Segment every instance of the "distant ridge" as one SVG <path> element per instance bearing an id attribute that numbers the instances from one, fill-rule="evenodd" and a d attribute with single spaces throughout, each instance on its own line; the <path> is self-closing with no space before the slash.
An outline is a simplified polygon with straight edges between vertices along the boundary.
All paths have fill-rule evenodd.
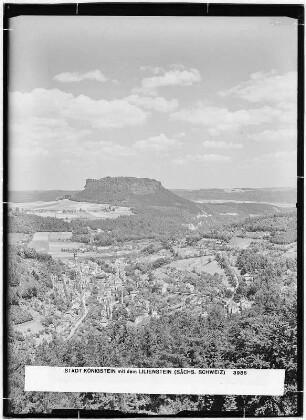
<path id="1" fill-rule="evenodd" d="M 163 187 L 160 182 L 149 178 L 119 177 L 107 177 L 100 180 L 88 179 L 83 191 L 71 190 L 39 190 L 17 191 L 9 191 L 8 202 L 20 203 L 40 201 L 48 202 L 64 198 L 69 198 L 76 201 L 82 201 L 81 197 L 87 197 L 86 201 L 93 201 L 97 195 L 100 202 L 108 197 L 114 205 L 116 201 L 124 202 L 124 200 L 143 206 L 155 206 L 162 202 L 164 206 L 187 208 L 193 213 L 199 210 L 195 203 L 201 201 L 206 202 L 218 200 L 232 201 L 267 203 L 290 203 L 295 206 L 297 195 L 297 188 L 287 187 L 251 188 L 228 188 L 220 189 L 216 188 L 200 189 L 173 189 L 169 190 Z M 152 204 L 152 200 L 155 200 L 155 204 Z"/>
<path id="2" fill-rule="evenodd" d="M 157 208 L 170 207 L 188 211 L 190 213 L 199 213 L 199 207 L 194 203 L 186 199 L 179 196 L 163 187 L 159 181 L 149 178 L 125 177 L 106 177 L 99 179 L 87 179 L 84 190 L 74 194 L 69 198 L 76 201 L 86 201 L 100 203 L 109 203 L 115 205 L 134 207 L 148 207 Z"/>
<path id="3" fill-rule="evenodd" d="M 206 189 L 189 190 L 179 189 L 172 189 L 171 191 L 180 196 L 191 201 L 198 201 L 203 200 L 207 201 L 212 200 L 224 200 L 231 201 L 229 200 L 245 201 L 262 202 L 273 203 L 277 202 L 282 203 L 290 203 L 295 205 L 297 198 L 297 192 L 296 188 L 277 187 L 273 188 L 243 188 L 221 189 L 214 188 Z"/>
<path id="4" fill-rule="evenodd" d="M 8 197 L 10 202 L 16 203 L 20 203 L 40 201 L 45 201 L 45 202 L 57 200 L 66 196 L 75 194 L 78 191 L 74 190 L 72 191 L 60 190 L 33 190 L 29 191 L 9 191 Z"/>

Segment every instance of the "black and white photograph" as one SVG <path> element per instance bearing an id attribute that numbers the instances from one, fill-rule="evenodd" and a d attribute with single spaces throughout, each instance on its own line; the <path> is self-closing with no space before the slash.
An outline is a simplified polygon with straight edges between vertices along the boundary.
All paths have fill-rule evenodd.
<path id="1" fill-rule="evenodd" d="M 8 18 L 7 45 L 7 180 L 5 282 L 6 358 L 5 416 L 51 416 L 64 411 L 101 413 L 114 412 L 132 415 L 176 415 L 183 412 L 205 416 L 292 417 L 301 415 L 301 334 L 302 322 L 300 238 L 296 224 L 303 205 L 298 199 L 297 174 L 298 139 L 299 92 L 298 19 L 282 13 L 248 14 L 247 4 L 241 16 L 225 15 L 184 15 L 83 14 L 80 4 L 77 14 L 18 13 Z M 61 368 L 77 388 L 48 387 L 53 380 L 44 373 L 44 368 Z M 111 387 L 119 374 L 130 375 L 125 388 Z M 37 388 L 27 378 L 26 369 L 35 381 L 47 384 Z M 262 385 L 256 387 L 252 374 L 260 376 Z M 90 380 L 102 382 L 98 387 L 84 385 Z M 159 385 L 173 382 L 173 391 Z M 303 20 L 303 6 L 296 6 L 299 13 Z M 222 382 L 222 375 L 235 375 Z M 277 373 L 283 377 L 270 383 Z"/>

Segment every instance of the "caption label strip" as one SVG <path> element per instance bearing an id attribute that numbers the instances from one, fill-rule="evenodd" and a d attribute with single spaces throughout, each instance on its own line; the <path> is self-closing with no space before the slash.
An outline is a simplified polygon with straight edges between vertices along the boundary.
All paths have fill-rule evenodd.
<path id="1" fill-rule="evenodd" d="M 25 391 L 64 392 L 89 392 L 122 393 L 158 394 L 231 395 L 268 395 L 281 396 L 284 392 L 284 386 L 285 370 L 277 369 L 273 370 L 267 369 L 260 370 L 254 369 L 239 370 L 231 369 L 202 369 L 180 368 L 123 368 L 101 367 L 73 367 L 25 366 Z"/>

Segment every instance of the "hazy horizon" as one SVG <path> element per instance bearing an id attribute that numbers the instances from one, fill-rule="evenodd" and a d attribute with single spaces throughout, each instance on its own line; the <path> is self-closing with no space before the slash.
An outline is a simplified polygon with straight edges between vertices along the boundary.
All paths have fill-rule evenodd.
<path id="1" fill-rule="evenodd" d="M 9 169 L 10 190 L 78 190 L 83 188 L 86 178 L 100 179 L 106 176 L 133 176 L 157 179 L 168 189 L 233 188 L 254 188 L 279 187 L 296 184 L 297 100 L 297 21 L 283 17 L 172 17 L 20 16 L 12 19 L 10 38 L 9 148 L 10 152 Z"/>
<path id="2" fill-rule="evenodd" d="M 242 190 L 253 189 L 257 190 L 264 189 L 295 189 L 298 187 L 296 186 L 287 186 L 255 187 L 249 186 L 243 187 L 239 186 L 229 187 L 215 187 L 211 186 L 211 187 L 188 188 L 175 187 L 167 186 L 162 183 L 161 183 L 163 187 L 169 190 L 198 190 L 202 189 L 207 190 L 213 189 L 228 190 L 235 190 L 244 189 Z M 42 192 L 45 191 L 79 191 L 85 188 L 85 181 L 83 187 L 72 189 L 55 188 L 41 189 L 18 189 L 20 190 L 13 189 L 9 189 L 8 192 L 18 192 L 25 191 L 23 192 L 32 191 Z M 147 177 L 142 177 L 145 178 L 149 178 Z M 158 178 L 157 181 L 159 181 Z"/>

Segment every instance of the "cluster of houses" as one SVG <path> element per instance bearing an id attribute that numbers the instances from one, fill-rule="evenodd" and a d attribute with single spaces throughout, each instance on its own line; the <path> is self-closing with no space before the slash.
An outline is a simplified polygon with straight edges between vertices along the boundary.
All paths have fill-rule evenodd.
<path id="1" fill-rule="evenodd" d="M 179 273 L 169 265 L 168 271 L 157 269 L 154 275 L 135 269 L 133 277 L 127 276 L 125 269 L 127 262 L 123 259 L 116 259 L 113 263 L 108 259 L 108 269 L 92 260 L 86 260 L 82 261 L 75 258 L 65 260 L 65 264 L 71 271 L 75 270 L 76 276 L 63 275 L 60 282 L 54 281 L 54 289 L 59 288 L 72 299 L 72 305 L 65 315 L 62 330 L 67 333 L 69 327 L 84 315 L 83 298 L 87 300 L 90 296 L 94 287 L 96 291 L 94 298 L 99 303 L 99 322 L 101 326 L 106 326 L 113 320 L 117 305 L 122 305 L 126 312 L 128 327 L 137 326 L 145 324 L 153 318 L 158 318 L 161 313 L 169 315 L 182 310 L 191 310 L 205 317 L 209 312 L 209 305 L 215 304 L 208 295 L 203 295 L 195 286 L 193 281 L 183 281 L 184 273 Z M 252 305 L 246 298 L 237 303 L 231 298 L 222 298 L 216 290 L 217 299 L 227 315 L 239 313 Z M 211 254 L 211 248 L 216 245 L 216 240 L 204 239 L 198 245 L 197 249 L 183 245 L 181 251 L 193 252 L 193 256 L 202 249 Z M 160 295 L 160 299 L 154 304 L 147 291 L 149 286 L 156 295 Z M 246 284 L 250 285 L 254 280 L 252 276 L 247 273 L 243 277 Z M 154 255 L 136 259 L 139 263 L 143 263 L 145 259 L 151 259 Z M 198 273 L 188 272 L 188 275 L 198 277 Z M 238 279 L 233 289 L 238 286 Z M 168 255 L 169 251 L 163 250 Z M 162 257 L 159 251 L 158 257 Z"/>

